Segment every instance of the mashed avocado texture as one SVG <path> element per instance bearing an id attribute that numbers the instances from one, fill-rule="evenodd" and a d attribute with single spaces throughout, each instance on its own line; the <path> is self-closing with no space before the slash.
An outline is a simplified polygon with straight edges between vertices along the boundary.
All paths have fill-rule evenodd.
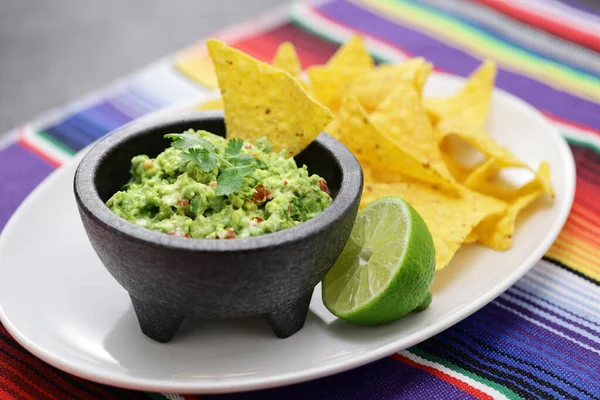
<path id="1" fill-rule="evenodd" d="M 173 235 L 195 238 L 224 239 L 249 237 L 287 229 L 313 218 L 325 209 L 332 201 L 325 180 L 317 175 L 310 175 L 306 166 L 298 167 L 293 158 L 285 158 L 286 152 L 273 153 L 268 142 L 261 138 L 254 144 L 239 142 L 238 155 L 227 160 L 232 146 L 223 138 L 205 131 L 186 131 L 185 135 L 188 140 L 199 138 L 212 153 L 200 153 L 195 147 L 171 146 L 154 158 L 143 155 L 134 156 L 131 163 L 131 179 L 122 190 L 116 193 L 107 201 L 107 205 L 114 213 L 139 226 Z M 225 182 L 226 176 L 232 176 L 239 181 L 227 190 L 218 187 L 218 181 Z M 244 160 L 245 166 L 237 168 L 240 174 L 226 166 L 239 159 Z M 199 156 L 200 163 L 193 161 Z"/>

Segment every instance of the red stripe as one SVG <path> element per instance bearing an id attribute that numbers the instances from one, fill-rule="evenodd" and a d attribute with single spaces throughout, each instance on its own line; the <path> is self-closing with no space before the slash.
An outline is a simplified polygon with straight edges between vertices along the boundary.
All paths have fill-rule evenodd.
<path id="1" fill-rule="evenodd" d="M 59 371 L 40 360 L 15 343 L 15 347 L 8 345 L 3 345 L 0 340 L 0 348 L 29 366 L 41 375 L 46 377 L 68 392 L 78 392 L 84 398 L 89 398 L 93 394 L 96 398 L 109 399 L 119 399 L 108 392 L 101 386 L 93 383 Z M 0 335 L 5 336 L 7 340 L 12 340 L 5 328 L 0 325 Z M 41 378 L 36 378 L 36 384 L 45 383 Z M 80 386 L 77 386 L 69 381 L 67 377 L 77 382 Z M 79 387 L 82 386 L 90 392 L 87 392 Z M 10 360 L 1 360 L 5 363 L 10 362 Z M 23 368 L 15 364 L 15 367 Z"/>
<path id="2" fill-rule="evenodd" d="M 542 29 L 553 34 L 595 50 L 600 52 L 600 36 L 593 33 L 584 31 L 574 26 L 548 16 L 536 14 L 529 8 L 510 3 L 504 0 L 474 0 L 480 3 L 484 4 L 518 20 Z"/>
<path id="3" fill-rule="evenodd" d="M 18 394 L 18 397 L 12 397 L 16 400 L 21 400 L 26 398 L 27 399 L 36 400 L 36 398 L 32 397 L 28 394 L 23 392 L 23 390 L 8 379 L 4 378 L 0 375 L 0 391 L 1 399 L 9 399 L 2 394 L 2 388 L 3 386 L 9 389 L 14 393 Z"/>
<path id="4" fill-rule="evenodd" d="M 4 371 L 3 377 L 6 377 L 6 381 L 10 380 L 12 382 L 17 385 L 18 391 L 20 395 L 25 393 L 32 396 L 33 400 L 39 398 L 37 394 L 41 393 L 48 398 L 57 399 L 61 398 L 58 394 L 64 396 L 64 394 L 54 387 L 53 390 L 46 391 L 43 387 L 22 374 L 19 370 L 14 368 L 10 363 L 3 363 L 2 368 Z M 20 385 L 16 380 L 20 381 Z"/>
<path id="5" fill-rule="evenodd" d="M 455 378 L 441 371 L 429 366 L 423 365 L 413 361 L 408 358 L 396 353 L 391 356 L 393 358 L 399 361 L 401 361 L 414 368 L 422 370 L 454 386 L 478 399 L 482 399 L 493 400 L 493 397 L 472 386 L 469 385 L 465 382 Z"/>
<path id="6" fill-rule="evenodd" d="M 34 144 L 29 143 L 25 137 L 21 135 L 18 140 L 18 143 L 23 147 L 29 151 L 33 153 L 54 167 L 58 167 L 62 165 L 62 162 L 59 161 L 51 156 L 36 148 Z"/>
<path id="7" fill-rule="evenodd" d="M 232 42 L 233 46 L 264 62 L 270 62 L 274 56 L 276 50 L 280 43 L 287 41 L 291 42 L 295 47 L 302 65 L 305 68 L 311 65 L 325 63 L 336 50 L 338 46 L 310 34 L 290 24 L 286 24 L 271 31 L 263 33 L 259 35 Z"/>
<path id="8" fill-rule="evenodd" d="M 569 121 L 556 116 L 550 113 L 543 111 L 541 111 L 547 118 L 555 122 L 562 123 L 560 124 L 571 126 L 600 136 L 600 130 L 595 129 L 591 127 L 584 125 L 580 123 Z"/>

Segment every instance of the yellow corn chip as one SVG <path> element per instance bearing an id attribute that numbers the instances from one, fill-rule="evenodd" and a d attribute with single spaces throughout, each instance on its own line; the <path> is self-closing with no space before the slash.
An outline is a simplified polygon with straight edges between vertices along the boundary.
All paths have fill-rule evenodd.
<path id="1" fill-rule="evenodd" d="M 473 231 L 471 231 L 467 236 L 464 241 L 463 243 L 466 244 L 472 244 L 477 242 L 478 240 L 478 235 Z"/>
<path id="2" fill-rule="evenodd" d="M 331 68 L 327 66 L 314 66 L 307 69 L 307 74 L 311 82 L 312 94 L 317 100 L 335 112 L 340 106 L 343 95 L 347 90 L 347 85 L 360 75 L 364 73 L 364 70 L 359 68 Z"/>
<path id="3" fill-rule="evenodd" d="M 442 158 L 448 170 L 449 170 L 455 181 L 461 183 L 465 181 L 471 173 L 472 173 L 470 169 L 466 168 L 459 164 L 455 162 L 452 156 L 442 148 Z"/>
<path id="4" fill-rule="evenodd" d="M 198 110 L 219 110 L 223 109 L 223 99 L 221 98 L 216 98 L 218 99 L 213 99 L 205 101 L 199 105 L 194 109 Z"/>
<path id="5" fill-rule="evenodd" d="M 228 137 L 238 137 L 253 143 L 259 138 L 265 136 L 272 143 L 274 151 L 287 150 L 291 156 L 298 154 L 315 139 L 332 120 L 333 116 L 329 110 L 311 98 L 294 78 L 284 71 L 259 61 L 212 38 L 206 42 L 215 66 L 224 105 L 226 129 Z"/>
<path id="6" fill-rule="evenodd" d="M 481 188 L 485 186 L 490 178 L 498 173 L 501 168 L 498 166 L 496 158 L 491 157 L 478 167 L 469 174 L 466 178 L 463 183 L 467 188 L 477 191 Z M 500 198 L 504 198 L 501 195 Z"/>
<path id="7" fill-rule="evenodd" d="M 284 42 L 280 44 L 272 61 L 272 65 L 283 70 L 287 72 L 295 78 L 299 77 L 302 71 L 301 65 L 294 45 L 290 42 Z"/>
<path id="8" fill-rule="evenodd" d="M 547 194 L 551 198 L 555 197 L 554 191 L 550 182 L 549 165 L 545 162 L 541 163 L 533 179 L 528 183 L 522 187 L 518 187 L 503 179 L 497 174 L 501 169 L 494 161 L 494 159 L 490 159 L 474 170 L 464 182 L 464 186 L 481 193 L 510 203 L 521 197 L 531 193 L 540 191 Z"/>
<path id="9" fill-rule="evenodd" d="M 418 56 L 400 64 L 389 64 L 381 65 L 370 71 L 361 74 L 351 81 L 348 86 L 347 94 L 356 96 L 361 104 L 368 112 L 372 112 L 400 83 L 408 83 L 413 84 L 419 94 L 421 94 L 424 85 L 432 69 L 432 64 L 425 61 L 426 60 Z"/>
<path id="10" fill-rule="evenodd" d="M 485 220 L 478 225 L 474 231 L 477 236 L 478 243 L 496 250 L 506 250 L 510 248 L 512 244 L 512 238 L 514 233 L 516 220 L 519 212 L 529 205 L 543 193 L 542 190 L 528 194 L 518 198 L 509 204 L 506 213 L 500 217 L 493 217 Z"/>
<path id="11" fill-rule="evenodd" d="M 448 182 L 452 182 L 453 178 L 444 162 L 438 145 L 437 138 L 433 131 L 431 124 L 422 106 L 419 94 L 412 84 L 399 83 L 386 99 L 381 103 L 370 117 L 371 122 L 379 132 L 385 132 L 387 137 L 418 161 L 425 167 L 434 171 L 440 176 L 445 177 Z"/>
<path id="12" fill-rule="evenodd" d="M 340 47 L 327 63 L 326 66 L 332 69 L 356 68 L 366 70 L 373 68 L 374 62 L 370 54 L 365 46 L 363 38 L 359 35 L 355 34 L 344 44 Z"/>
<path id="13" fill-rule="evenodd" d="M 465 189 L 462 197 L 455 197 L 444 193 L 428 184 L 415 181 L 409 181 L 393 184 L 378 183 L 365 186 L 361 208 L 381 196 L 400 196 L 412 205 L 425 221 L 432 235 L 436 252 L 436 270 L 442 269 L 446 266 L 470 233 L 483 219 L 502 214 L 506 208 L 506 203 Z"/>
<path id="14" fill-rule="evenodd" d="M 527 168 L 528 166 L 520 160 L 507 148 L 499 144 L 486 132 L 484 128 L 472 124 L 470 120 L 461 120 L 457 118 L 449 118 L 440 120 L 437 126 L 438 131 L 442 139 L 442 147 L 444 139 L 451 135 L 454 135 L 467 142 L 479 151 L 489 157 L 495 158 L 499 167 L 516 167 Z"/>
<path id="15" fill-rule="evenodd" d="M 456 185 L 451 179 L 434 169 L 428 164 L 424 164 L 413 156 L 411 152 L 404 149 L 396 143 L 394 139 L 385 133 L 377 129 L 371 122 L 366 112 L 355 97 L 351 96 L 344 98 L 340 111 L 338 137 L 355 155 L 362 165 L 368 168 L 377 175 L 392 176 L 404 175 L 416 178 L 442 186 L 451 191 L 456 191 Z"/>
<path id="16" fill-rule="evenodd" d="M 511 247 L 517 218 L 519 213 L 531 204 L 539 197 L 545 193 L 552 197 L 555 195 L 549 179 L 549 165 L 544 161 L 539 167 L 535 177 L 532 181 L 512 193 L 513 198 L 508 204 L 507 212 L 502 215 L 490 217 L 484 220 L 474 229 L 474 233 L 477 237 L 478 243 L 496 250 L 506 250 Z"/>
<path id="17" fill-rule="evenodd" d="M 467 121 L 471 124 L 479 127 L 483 127 L 487 120 L 489 112 L 496 73 L 496 64 L 490 60 L 486 60 L 477 70 L 472 73 L 464 87 L 457 93 L 446 98 L 425 98 L 424 101 L 425 106 L 430 116 L 435 123 L 441 119 L 449 118 L 453 117 Z"/>

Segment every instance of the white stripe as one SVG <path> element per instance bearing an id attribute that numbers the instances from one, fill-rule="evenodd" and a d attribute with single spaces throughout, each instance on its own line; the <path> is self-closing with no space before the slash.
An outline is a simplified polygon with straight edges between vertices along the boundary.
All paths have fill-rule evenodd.
<path id="1" fill-rule="evenodd" d="M 528 304 L 527 304 L 516 298 L 507 292 L 502 295 L 501 299 L 505 300 L 528 310 L 556 324 L 561 326 L 566 329 L 578 334 L 596 343 L 600 344 L 600 338 L 597 337 L 577 327 L 567 323 L 560 319 L 553 316 L 548 313 Z"/>
<path id="2" fill-rule="evenodd" d="M 167 393 L 162 393 L 161 395 L 170 400 L 182 400 L 185 399 L 181 396 L 177 394 Z"/>
<path id="3" fill-rule="evenodd" d="M 535 268 L 534 271 L 548 278 L 552 277 L 560 282 L 567 281 L 572 285 L 570 286 L 577 288 L 578 293 L 583 295 L 587 298 L 597 299 L 595 300 L 600 305 L 600 293 L 596 285 L 581 277 L 573 273 L 544 260 L 541 260 L 544 266 L 543 268 Z"/>
<path id="4" fill-rule="evenodd" d="M 579 10 L 557 1 L 549 0 L 529 0 L 526 5 L 526 8 L 531 9 L 537 9 L 536 13 L 545 15 L 557 21 L 566 22 L 570 25 L 584 28 L 594 35 L 598 35 L 599 33 L 600 19 L 592 14 Z M 521 2 L 517 2 L 517 5 L 522 9 L 524 4 Z"/>
<path id="5" fill-rule="evenodd" d="M 596 148 L 600 149 L 600 135 L 592 131 L 573 126 L 569 124 L 554 120 L 548 120 L 552 123 L 560 130 L 567 139 L 573 139 L 573 140 L 586 143 L 596 147 Z"/>
<path id="6" fill-rule="evenodd" d="M 559 287 L 544 287 L 542 283 L 535 278 L 530 277 L 530 273 L 521 279 L 516 284 L 516 286 L 522 285 L 527 286 L 526 290 L 533 291 L 542 297 L 553 300 L 557 303 L 565 304 L 572 308 L 577 310 L 577 313 L 583 315 L 581 316 L 600 321 L 600 312 L 588 307 L 581 302 L 564 297 L 565 295 L 573 298 L 577 298 L 574 293 Z"/>
<path id="7" fill-rule="evenodd" d="M 521 289 L 516 286 L 512 286 L 514 287 L 509 288 L 504 296 L 513 297 L 508 294 L 513 292 L 517 295 L 523 297 L 538 306 L 548 309 L 562 317 L 567 320 L 577 324 L 582 325 L 592 330 L 600 333 L 600 326 L 594 324 L 588 321 L 577 316 L 567 312 L 557 307 L 553 304 L 548 302 L 541 301 L 541 300 L 527 293 Z"/>
<path id="8" fill-rule="evenodd" d="M 531 273 L 526 276 L 530 279 L 538 283 L 545 284 L 553 289 L 550 290 L 554 291 L 569 295 L 577 300 L 582 304 L 591 308 L 597 308 L 598 305 L 598 301 L 594 299 L 595 294 L 593 293 L 588 294 L 584 289 L 578 290 L 571 286 L 562 285 L 558 284 L 555 280 L 550 279 L 548 275 L 541 272 L 537 271 Z"/>
<path id="9" fill-rule="evenodd" d="M 308 5 L 303 2 L 296 2 L 292 7 L 291 13 L 293 18 L 300 21 L 304 25 L 308 26 L 312 29 L 322 33 L 324 30 L 327 34 L 327 37 L 340 44 L 344 42 L 356 32 L 354 30 L 346 28 L 342 25 L 334 24 L 313 11 Z M 406 60 L 409 56 L 396 48 L 389 45 L 366 34 L 363 34 L 366 46 L 373 55 L 388 62 L 397 62 Z"/>
<path id="10" fill-rule="evenodd" d="M 525 315 L 520 312 L 500 303 L 496 299 L 492 302 L 497 306 L 522 318 L 527 321 L 532 323 L 569 341 L 596 354 L 600 355 L 600 351 L 592 347 L 580 342 L 573 338 L 559 331 L 544 324 Z"/>
<path id="11" fill-rule="evenodd" d="M 468 385 L 477 389 L 495 399 L 508 399 L 505 395 L 491 387 L 483 384 L 454 370 L 448 368 L 440 364 L 422 358 L 406 350 L 404 350 L 397 353 L 414 362 L 440 371 L 456 379 L 464 382 Z"/>
<path id="12" fill-rule="evenodd" d="M 49 141 L 40 136 L 37 133 L 32 125 L 25 125 L 22 130 L 22 135 L 25 140 L 32 145 L 39 151 L 62 164 L 63 164 L 70 160 L 73 157 L 71 155 Z"/>

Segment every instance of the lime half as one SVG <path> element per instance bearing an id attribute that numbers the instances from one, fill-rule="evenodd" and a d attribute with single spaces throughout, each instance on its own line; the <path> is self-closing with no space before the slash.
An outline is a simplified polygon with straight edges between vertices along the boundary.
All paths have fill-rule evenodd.
<path id="1" fill-rule="evenodd" d="M 342 319 L 361 324 L 383 324 L 397 319 L 411 312 L 425 309 L 431 303 L 431 294 L 429 290 L 433 280 L 435 268 L 435 252 L 432 237 L 425 223 L 418 213 L 405 201 L 398 197 L 381 197 L 364 208 L 358 215 L 350 237 L 341 255 L 324 279 L 322 287 L 324 304 L 333 314 Z"/>

